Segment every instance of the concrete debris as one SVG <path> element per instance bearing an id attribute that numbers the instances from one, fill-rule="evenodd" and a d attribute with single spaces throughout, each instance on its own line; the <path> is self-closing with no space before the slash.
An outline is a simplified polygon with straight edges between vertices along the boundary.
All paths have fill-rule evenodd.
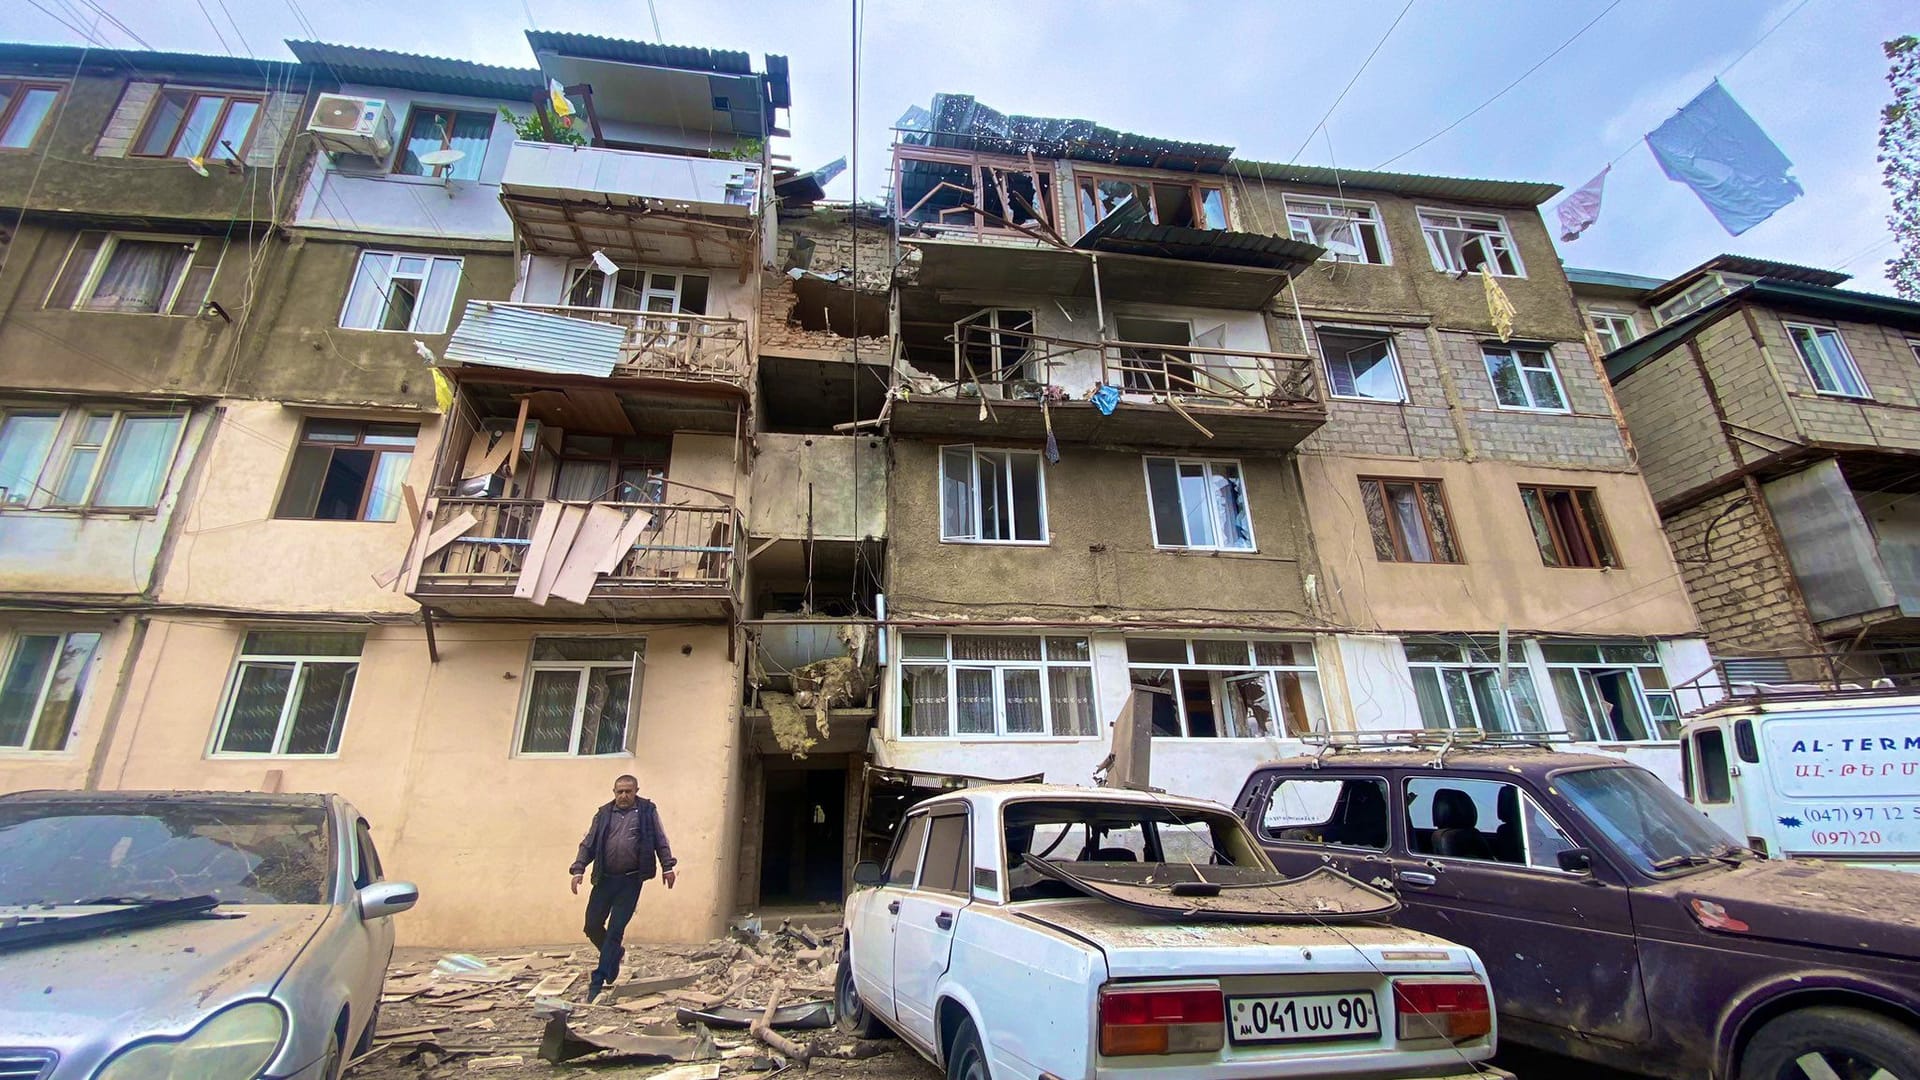
<path id="1" fill-rule="evenodd" d="M 471 1059 L 467 1066 L 469 1070 L 478 1071 L 486 1071 L 510 1068 L 516 1068 L 522 1065 L 525 1060 L 520 1054 L 507 1054 Z"/>
<path id="2" fill-rule="evenodd" d="M 782 1006 L 774 1010 L 768 1025 L 775 1030 L 807 1030 L 828 1028 L 833 1024 L 832 1005 L 826 1001 L 812 1001 Z M 763 1015 L 762 1010 L 720 1007 L 703 1010 L 680 1008 L 675 1011 L 676 1020 L 683 1025 L 699 1023 L 714 1029 L 727 1030 L 747 1029 Z"/>
<path id="3" fill-rule="evenodd" d="M 610 1050 L 624 1063 L 673 1062 L 702 1061 L 717 1057 L 718 1051 L 710 1031 L 705 1028 L 696 1028 L 693 1035 L 648 1034 L 624 1034 L 615 1029 L 596 1028 L 593 1032 L 574 1031 L 563 1014 L 548 1017 L 539 1051 L 542 1060 L 555 1064 Z"/>

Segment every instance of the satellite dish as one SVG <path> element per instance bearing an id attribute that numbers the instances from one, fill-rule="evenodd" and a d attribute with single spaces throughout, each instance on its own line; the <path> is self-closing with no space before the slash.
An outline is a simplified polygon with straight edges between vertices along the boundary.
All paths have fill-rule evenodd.
<path id="1" fill-rule="evenodd" d="M 189 168 L 200 177 L 207 179 L 210 175 L 203 160 L 198 157 L 189 157 L 186 162 Z"/>
<path id="2" fill-rule="evenodd" d="M 419 161 L 424 165 L 434 168 L 452 165 L 464 159 L 466 155 L 465 151 L 449 148 L 432 151 L 419 155 Z"/>

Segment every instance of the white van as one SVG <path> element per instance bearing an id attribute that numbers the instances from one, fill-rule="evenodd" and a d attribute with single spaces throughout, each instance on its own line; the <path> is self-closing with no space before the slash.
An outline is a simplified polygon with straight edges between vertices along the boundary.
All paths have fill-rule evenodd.
<path id="1" fill-rule="evenodd" d="M 1693 717 L 1681 734 L 1683 784 L 1687 799 L 1728 832 L 1769 856 L 1819 858 L 1890 869 L 1920 871 L 1920 696 L 1902 692 L 1873 695 L 1838 695 L 1722 704 Z"/>

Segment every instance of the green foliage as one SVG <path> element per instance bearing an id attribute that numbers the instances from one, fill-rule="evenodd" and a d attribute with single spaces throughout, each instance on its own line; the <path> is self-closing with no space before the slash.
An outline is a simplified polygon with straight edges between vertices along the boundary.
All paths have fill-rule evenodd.
<path id="1" fill-rule="evenodd" d="M 580 129 L 577 116 L 557 117 L 552 119 L 553 133 L 550 138 L 542 126 L 540 117 L 536 112 L 522 116 L 516 115 L 503 106 L 499 113 L 514 127 L 518 139 L 524 141 L 581 146 L 587 145 L 588 140 Z"/>
<path id="2" fill-rule="evenodd" d="M 743 138 L 736 141 L 730 155 L 732 160 L 753 161 L 757 162 L 763 159 L 765 151 L 765 141 L 760 138 Z"/>
<path id="3" fill-rule="evenodd" d="M 1887 78 L 1893 92 L 1893 101 L 1882 109 L 1878 144 L 1884 184 L 1892 196 L 1892 211 L 1887 221 L 1900 252 L 1887 262 L 1887 275 L 1900 297 L 1920 301 L 1920 38 L 1908 35 L 1883 43 L 1883 49 L 1891 64 Z"/>

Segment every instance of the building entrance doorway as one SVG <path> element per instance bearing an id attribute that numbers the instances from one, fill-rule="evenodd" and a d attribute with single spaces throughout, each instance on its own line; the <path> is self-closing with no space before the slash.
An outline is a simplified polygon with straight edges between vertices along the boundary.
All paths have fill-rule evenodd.
<path id="1" fill-rule="evenodd" d="M 764 800 L 760 878 L 760 907 L 837 903 L 843 899 L 847 773 L 845 765 L 823 768 L 783 768 L 770 759 L 764 766 Z"/>

